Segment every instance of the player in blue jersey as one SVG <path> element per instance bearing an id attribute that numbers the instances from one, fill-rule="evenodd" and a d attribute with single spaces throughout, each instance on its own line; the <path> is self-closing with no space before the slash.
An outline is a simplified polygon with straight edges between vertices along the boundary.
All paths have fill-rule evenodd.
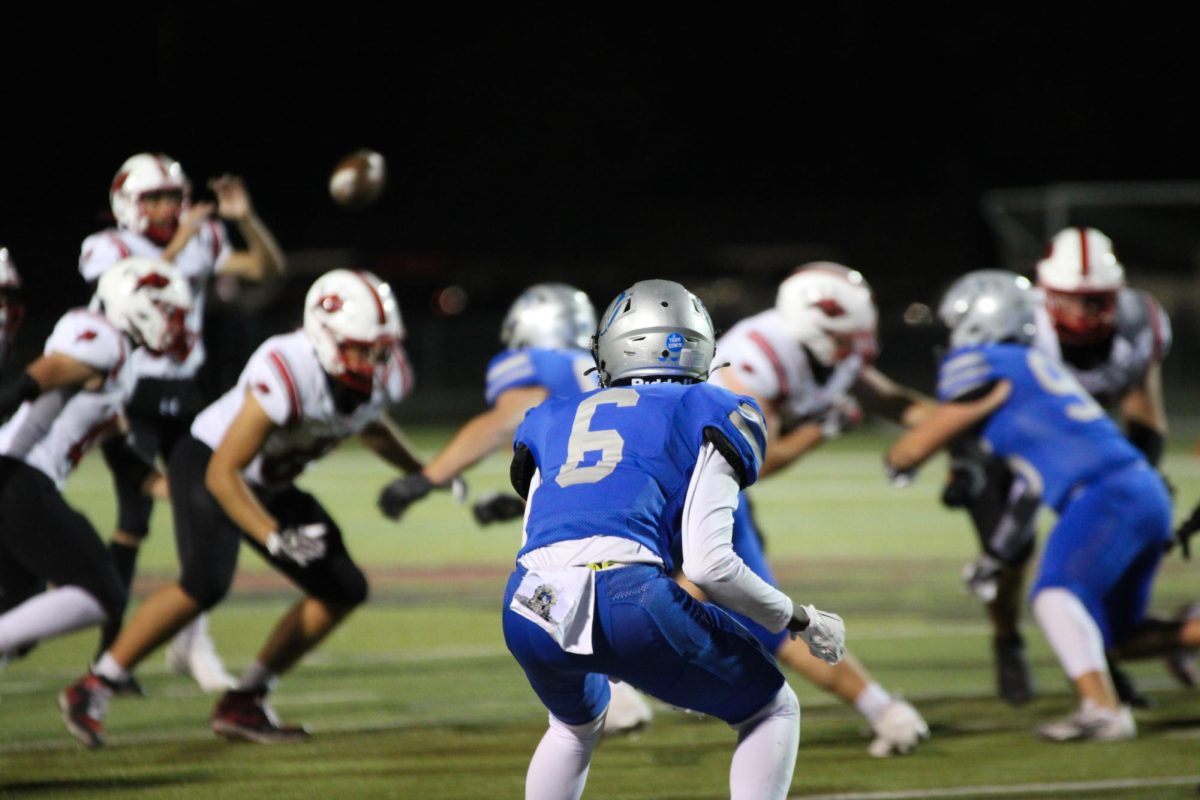
<path id="1" fill-rule="evenodd" d="M 766 445 L 765 421 L 753 401 L 705 383 L 715 347 L 711 321 L 701 302 L 678 283 L 642 280 L 616 298 L 603 315 L 592 347 L 601 390 L 546 401 L 528 413 L 516 436 L 511 472 L 514 489 L 528 500 L 524 542 L 506 590 L 503 623 L 506 643 L 549 713 L 549 727 L 530 762 L 526 798 L 579 798 L 608 708 L 610 675 L 673 705 L 719 717 L 739 732 L 729 778 L 732 798 L 785 798 L 790 786 L 799 738 L 799 705 L 773 660 L 752 635 L 717 607 L 695 600 L 670 578 L 675 544 L 682 553 L 684 573 L 715 600 L 750 617 L 774 632 L 789 629 L 806 641 L 815 655 L 835 664 L 845 651 L 841 618 L 796 603 L 750 571 L 732 549 L 733 514 L 741 488 L 755 481 Z"/>
<path id="2" fill-rule="evenodd" d="M 908 474 L 960 433 L 977 428 L 986 448 L 1009 464 L 1059 516 L 1045 548 L 1040 573 L 1030 593 L 1033 613 L 1080 698 L 1080 709 L 1066 718 L 1037 728 L 1040 737 L 1051 740 L 1116 740 L 1134 737 L 1137 729 L 1128 707 L 1119 703 L 1106 662 L 1106 650 L 1123 645 L 1139 633 L 1149 598 L 1150 587 L 1166 544 L 1171 540 L 1169 493 L 1160 477 L 1068 371 L 1030 344 L 1036 331 L 1034 297 L 1028 281 L 1011 273 L 984 269 L 959 278 L 944 297 L 938 314 L 950 329 L 951 350 L 944 358 L 939 371 L 939 409 L 893 444 L 885 459 L 893 476 Z"/>
<path id="3" fill-rule="evenodd" d="M 594 308 L 583 291 L 561 283 L 543 283 L 529 287 L 514 301 L 501 327 L 501 340 L 506 349 L 492 359 L 487 368 L 486 400 L 489 408 L 464 424 L 445 447 L 421 472 L 410 474 L 388 484 L 379 501 L 385 515 L 397 520 L 412 503 L 420 500 L 436 487 L 448 486 L 455 477 L 510 442 L 525 413 L 550 396 L 569 396 L 598 387 L 594 375 L 586 374 L 593 364 L 586 347 L 596 324 Z M 524 514 L 524 501 L 510 495 L 495 495 L 479 500 L 472 509 L 481 524 L 516 518 Z"/>
<path id="4" fill-rule="evenodd" d="M 410 504 L 426 496 L 434 487 L 445 486 L 475 464 L 502 447 L 511 447 L 512 437 L 527 411 L 551 396 L 572 396 L 598 387 L 588 346 L 596 325 L 595 310 L 584 292 L 559 282 L 532 285 L 517 297 L 502 323 L 500 337 L 505 349 L 490 361 L 486 375 L 486 400 L 489 408 L 464 424 L 441 452 L 420 472 L 401 477 L 388 484 L 379 501 L 384 514 L 397 520 Z M 650 723 L 654 712 L 639 694 L 623 684 L 613 684 L 613 703 L 605 723 L 605 735 L 632 732 Z M 480 525 L 522 517 L 526 503 L 518 496 L 495 492 L 479 499 L 472 508 Z"/>

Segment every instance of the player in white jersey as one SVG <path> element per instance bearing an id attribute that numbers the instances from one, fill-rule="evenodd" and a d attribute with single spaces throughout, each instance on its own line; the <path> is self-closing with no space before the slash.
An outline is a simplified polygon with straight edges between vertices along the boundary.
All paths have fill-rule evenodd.
<path id="1" fill-rule="evenodd" d="M 739 322 L 720 338 L 714 364 L 730 364 L 714 372 L 711 382 L 737 393 L 752 396 L 764 411 L 768 424 L 769 442 L 761 473 L 764 477 L 787 466 L 858 420 L 861 406 L 911 426 L 932 404 L 915 392 L 898 385 L 870 365 L 876 350 L 877 313 L 869 286 L 858 272 L 830 262 L 805 263 L 780 284 L 776 306 Z M 748 619 L 739 618 L 779 660 L 819 687 L 835 695 L 864 714 L 876 735 L 868 750 L 877 757 L 911 752 L 928 733 L 927 724 L 910 704 L 882 688 L 851 655 L 835 666 L 813 658 L 806 648 L 795 646 L 790 638 L 775 635 Z M 746 495 L 735 513 L 734 548 L 753 571 L 773 583 L 751 512 Z"/>
<path id="2" fill-rule="evenodd" d="M 10 353 L 12 342 L 23 319 L 24 309 L 21 297 L 21 287 L 20 276 L 7 248 L 0 245 L 0 369 L 1 371 Z"/>
<path id="3" fill-rule="evenodd" d="M 1037 308 L 1034 347 L 1062 365 L 1103 406 L 1123 420 L 1127 437 L 1155 468 L 1160 464 L 1167 427 L 1161 384 L 1161 366 L 1173 340 L 1169 320 L 1159 303 L 1146 292 L 1129 288 L 1110 239 L 1096 229 L 1071 227 L 1056 233 L 1044 258 L 1037 264 L 1037 284 L 1044 300 Z M 1011 703 L 1021 704 L 1033 697 L 1034 689 L 1019 625 L 1027 567 L 1034 551 L 1037 511 L 1041 501 L 1038 492 L 1000 460 L 984 455 L 971 436 L 952 445 L 952 468 L 942 500 L 949 506 L 967 508 L 984 553 L 963 572 L 969 587 L 985 602 L 992 625 L 999 695 Z M 1148 702 L 1114 664 L 1109 667 L 1123 701 L 1140 706 Z"/>
<path id="4" fill-rule="evenodd" d="M 284 257 L 269 230 L 257 216 L 241 178 L 227 175 L 209 181 L 218 203 L 191 201 L 189 180 L 178 162 L 163 154 L 140 153 L 127 159 L 113 178 L 109 201 L 118 226 L 88 236 L 83 243 L 79 267 L 84 279 L 92 283 L 111 263 L 129 256 L 158 258 L 174 264 L 191 286 L 194 303 L 187 322 L 193 335 L 187 355 L 181 359 L 140 352 L 131 358 L 136 384 L 128 409 L 130 449 L 114 439 L 102 449 L 112 473 L 117 496 L 117 521 L 109 551 L 127 589 L 132 582 L 138 550 L 148 531 L 155 496 L 166 497 L 156 459 L 165 461 L 204 403 L 195 378 L 206 357 L 201 335 L 206 289 L 216 272 L 255 282 L 283 271 Z M 227 688 L 231 680 L 213 649 L 203 617 L 181 634 L 168 651 L 168 664 L 177 672 L 190 673 L 207 692 Z M 234 221 L 249 250 L 232 250 L 222 219 Z M 100 652 L 110 645 L 121 625 L 119 618 L 107 625 L 101 638 Z M 141 692 L 132 678 L 125 691 Z"/>
<path id="5" fill-rule="evenodd" d="M 67 505 L 61 494 L 65 480 L 91 446 L 117 429 L 130 390 L 128 363 L 131 352 L 139 347 L 170 353 L 186 335 L 184 319 L 191 303 L 187 285 L 170 264 L 132 257 L 115 264 L 100 279 L 92 309 L 72 309 L 58 321 L 40 357 L 0 388 L 0 418 L 9 420 L 0 429 L 0 608 L 0 660 L 41 640 L 121 616 L 127 596 L 99 536 L 85 517 Z M 47 581 L 55 588 L 43 593 Z"/>
<path id="6" fill-rule="evenodd" d="M 144 658 L 202 612 L 221 601 L 231 586 L 242 540 L 306 593 L 284 614 L 255 660 L 218 702 L 211 718 L 212 731 L 224 737 L 266 743 L 308 738 L 307 728 L 280 725 L 265 698 L 277 681 L 367 597 L 367 580 L 346 550 L 341 531 L 317 499 L 292 482 L 308 466 L 349 436 L 358 435 L 383 458 L 409 472 L 422 468 L 383 417 L 384 407 L 399 400 L 407 385 L 387 374 L 401 354 L 397 344 L 403 333 L 397 303 L 388 285 L 369 273 L 337 269 L 320 277 L 306 293 L 303 330 L 269 338 L 250 358 L 236 386 L 198 415 L 189 434 L 171 454 L 168 471 L 182 575 L 143 602 L 111 647 L 87 674 L 60 695 L 69 731 L 86 745 L 94 747 L 104 743 L 103 719 L 115 686 Z"/>

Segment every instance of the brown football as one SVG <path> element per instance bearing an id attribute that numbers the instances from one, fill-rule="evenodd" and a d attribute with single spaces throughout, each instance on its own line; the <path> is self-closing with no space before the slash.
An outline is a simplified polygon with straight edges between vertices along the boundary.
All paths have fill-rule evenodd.
<path id="1" fill-rule="evenodd" d="M 346 208 L 361 209 L 371 205 L 382 193 L 386 184 L 386 163 L 384 157 L 378 152 L 368 149 L 360 149 L 344 157 L 335 167 L 330 175 L 329 192 L 335 203 Z"/>

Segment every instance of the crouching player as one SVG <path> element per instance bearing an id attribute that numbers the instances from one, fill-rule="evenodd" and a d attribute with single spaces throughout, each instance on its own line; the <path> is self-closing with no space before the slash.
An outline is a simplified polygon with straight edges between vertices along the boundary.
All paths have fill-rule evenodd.
<path id="1" fill-rule="evenodd" d="M 671 579 L 673 545 L 681 545 L 684 572 L 714 599 L 774 631 L 791 630 L 807 641 L 814 654 L 832 663 L 844 654 L 844 626 L 837 616 L 799 605 L 751 572 L 732 549 L 733 514 L 741 488 L 755 481 L 767 439 L 762 415 L 752 401 L 706 383 L 714 350 L 713 324 L 700 301 L 678 283 L 656 280 L 639 282 L 616 298 L 602 317 L 592 348 L 602 389 L 568 398 L 552 398 L 530 411 L 516 435 L 512 475 L 514 488 L 528 500 L 524 543 L 506 590 L 503 624 L 506 643 L 550 714 L 548 729 L 531 760 L 526 783 L 526 798 L 579 798 L 583 791 L 592 753 L 600 736 L 610 697 L 608 677 L 616 678 L 668 703 L 721 718 L 739 732 L 729 778 L 732 798 L 784 798 L 788 794 L 799 738 L 799 705 L 773 660 L 753 636 L 720 609 L 696 600 Z"/>
<path id="2" fill-rule="evenodd" d="M 403 390 L 389 376 L 403 331 L 396 301 L 388 285 L 368 273 L 337 269 L 320 277 L 306 293 L 303 330 L 270 338 L 251 356 L 236 386 L 202 412 L 169 458 L 168 473 L 182 573 L 178 581 L 158 590 L 142 604 L 92 671 L 65 689 L 60 697 L 68 730 L 88 747 L 104 744 L 103 721 L 113 689 L 143 658 L 227 594 L 231 584 L 242 539 L 306 593 L 285 615 L 236 686 L 220 698 L 211 718 L 212 731 L 223 737 L 266 743 L 307 739 L 308 729 L 280 724 L 265 698 L 276 682 L 368 596 L 366 579 L 347 551 L 341 531 L 317 499 L 292 482 L 307 466 L 356 433 L 379 455 L 406 470 L 421 468 L 380 415 L 392 391 Z"/>
<path id="3" fill-rule="evenodd" d="M 939 371 L 940 409 L 899 439 L 885 458 L 892 474 L 913 470 L 957 435 L 979 425 L 986 448 L 1007 462 L 1060 515 L 1044 550 L 1040 574 L 1031 591 L 1032 611 L 1082 701 L 1079 710 L 1064 719 L 1038 727 L 1038 736 L 1052 741 L 1131 739 L 1137 732 L 1130 710 L 1119 702 L 1106 663 L 1105 653 L 1137 634 L 1145 615 L 1151 584 L 1171 533 L 1170 497 L 1161 478 L 1069 372 L 1029 345 L 1035 333 L 1034 300 L 1028 281 L 1009 272 L 986 270 L 966 274 L 947 291 L 938 314 L 950 330 L 950 349 Z"/>
<path id="4" fill-rule="evenodd" d="M 116 262 L 99 279 L 92 309 L 73 309 L 57 322 L 41 356 L 0 389 L 0 420 L 13 416 L 0 430 L 0 595 L 4 596 L 0 622 L 0 659 L 25 650 L 41 640 L 122 617 L 127 593 L 97 532 L 84 516 L 67 505 L 60 490 L 88 448 L 118 429 L 130 387 L 127 368 L 131 351 L 139 346 L 157 354 L 177 356 L 185 351 L 188 337 L 184 321 L 192 303 L 189 288 L 174 266 L 153 259 L 131 258 Z M 47 580 L 55 587 L 43 592 Z"/>

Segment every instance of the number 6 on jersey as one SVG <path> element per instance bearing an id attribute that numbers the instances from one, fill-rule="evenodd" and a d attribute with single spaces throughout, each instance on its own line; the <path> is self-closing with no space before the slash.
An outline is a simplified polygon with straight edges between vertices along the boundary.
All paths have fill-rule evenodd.
<path id="1" fill-rule="evenodd" d="M 590 425 L 597 408 L 605 404 L 611 404 L 621 407 L 634 407 L 640 398 L 635 390 L 626 388 L 614 388 L 587 398 L 580 403 L 573 424 L 567 447 L 567 459 L 555 480 L 558 485 L 565 488 L 574 485 L 596 483 L 611 474 L 622 458 L 624 447 L 624 439 L 616 429 L 591 430 Z M 586 453 L 600 451 L 600 459 L 594 464 L 582 466 Z"/>

